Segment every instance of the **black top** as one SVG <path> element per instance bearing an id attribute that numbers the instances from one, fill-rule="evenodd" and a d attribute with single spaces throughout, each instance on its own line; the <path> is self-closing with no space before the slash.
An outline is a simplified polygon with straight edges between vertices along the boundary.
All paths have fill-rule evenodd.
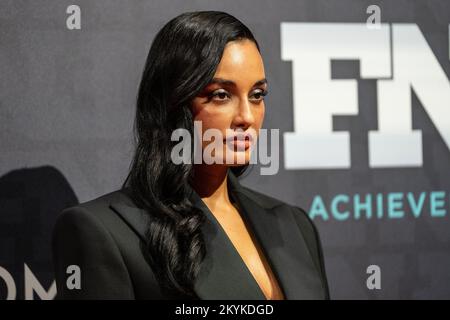
<path id="1" fill-rule="evenodd" d="M 57 219 L 53 235 L 53 255 L 56 274 L 57 299 L 170 299 L 161 290 L 144 252 L 141 248 L 145 238 L 148 215 L 143 209 L 138 208 L 127 194 L 126 189 L 112 192 L 95 199 L 64 210 Z M 229 170 L 228 181 L 230 198 L 238 204 L 244 220 L 256 238 L 275 275 L 286 299 L 329 299 L 329 292 L 320 240 L 316 228 L 306 213 L 301 208 L 290 205 L 240 185 L 236 177 Z M 197 294 L 201 299 L 242 299 L 265 300 L 265 296 L 236 249 L 219 223 L 194 190 L 191 201 L 203 211 L 207 218 L 202 226 L 202 230 L 206 245 L 206 255 L 194 287 Z M 71 276 L 66 271 L 69 265 L 78 265 L 81 271 L 81 289 L 68 289 L 66 285 L 67 278 Z"/>

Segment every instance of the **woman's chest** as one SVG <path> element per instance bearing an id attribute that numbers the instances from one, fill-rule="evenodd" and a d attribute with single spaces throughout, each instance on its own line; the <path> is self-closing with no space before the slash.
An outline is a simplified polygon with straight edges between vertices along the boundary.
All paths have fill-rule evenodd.
<path id="1" fill-rule="evenodd" d="M 283 294 L 280 287 L 259 243 L 248 225 L 244 221 L 235 207 L 231 207 L 226 211 L 219 212 L 215 215 L 217 220 L 225 232 L 247 267 L 253 277 L 268 300 L 277 299 L 283 299 Z"/>

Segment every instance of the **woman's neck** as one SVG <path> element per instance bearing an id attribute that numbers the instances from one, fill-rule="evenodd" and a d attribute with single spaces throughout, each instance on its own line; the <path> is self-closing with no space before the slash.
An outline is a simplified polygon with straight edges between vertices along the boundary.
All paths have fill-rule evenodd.
<path id="1" fill-rule="evenodd" d="M 194 165 L 194 178 L 192 187 L 212 211 L 217 205 L 230 204 L 227 181 L 228 181 L 228 167 L 221 165 Z"/>

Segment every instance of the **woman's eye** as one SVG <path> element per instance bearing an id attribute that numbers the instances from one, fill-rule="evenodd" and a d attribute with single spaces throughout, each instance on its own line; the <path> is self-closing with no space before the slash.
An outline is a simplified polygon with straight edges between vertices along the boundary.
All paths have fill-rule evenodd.
<path id="1" fill-rule="evenodd" d="M 254 93 L 252 97 L 254 97 L 256 101 L 257 100 L 259 101 L 264 100 L 264 98 L 268 93 L 268 91 L 266 90 L 260 90 L 262 91 L 258 91 Z"/>
<path id="2" fill-rule="evenodd" d="M 223 101 L 230 97 L 229 94 L 225 91 L 216 91 L 211 94 L 210 93 L 209 100 L 210 100 L 214 98 L 214 100 Z"/>

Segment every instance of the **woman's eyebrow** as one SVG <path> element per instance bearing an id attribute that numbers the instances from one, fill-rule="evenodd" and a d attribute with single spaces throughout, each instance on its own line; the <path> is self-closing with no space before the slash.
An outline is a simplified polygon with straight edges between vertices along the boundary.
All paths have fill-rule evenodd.
<path id="1" fill-rule="evenodd" d="M 236 87 L 236 85 L 233 81 L 221 78 L 213 78 L 210 82 L 210 84 L 218 84 L 227 85 L 231 86 Z M 254 85 L 252 86 L 256 86 L 268 83 L 266 78 L 263 78 L 263 79 L 256 81 Z"/>

